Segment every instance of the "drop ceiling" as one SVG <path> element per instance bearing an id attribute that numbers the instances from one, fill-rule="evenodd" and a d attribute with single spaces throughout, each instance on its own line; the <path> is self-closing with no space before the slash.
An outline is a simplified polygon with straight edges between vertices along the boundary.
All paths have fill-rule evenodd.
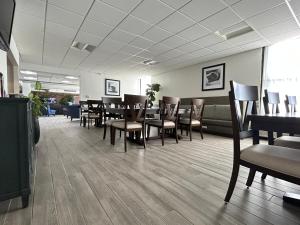
<path id="1" fill-rule="evenodd" d="M 146 72 L 153 74 L 158 74 L 171 69 L 186 66 L 269 45 L 288 38 L 300 35 L 300 28 L 284 0 L 166 0 L 16 0 L 17 5 L 13 30 L 13 35 L 21 54 L 21 58 L 24 63 L 28 63 L 101 73 L 114 74 L 130 73 L 135 74 Z M 250 26 L 254 31 L 227 41 L 214 33 L 217 31 L 229 30 L 241 25 Z M 74 41 L 96 46 L 94 52 L 79 51 L 71 47 Z M 289 2 L 297 17 L 300 18 L 300 0 L 290 0 Z M 153 65 L 146 65 L 142 62 L 151 59 L 160 63 Z"/>

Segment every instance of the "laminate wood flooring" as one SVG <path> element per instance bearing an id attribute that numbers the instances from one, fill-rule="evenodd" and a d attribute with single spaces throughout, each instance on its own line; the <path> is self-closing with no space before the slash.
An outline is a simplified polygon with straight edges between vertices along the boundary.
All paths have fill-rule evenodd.
<path id="1" fill-rule="evenodd" d="M 186 136 L 177 145 L 174 139 L 167 139 L 164 148 L 159 140 L 150 140 L 145 151 L 142 146 L 128 144 L 128 152 L 124 154 L 123 138 L 116 137 L 116 146 L 111 146 L 109 139 L 102 140 L 103 129 L 93 127 L 89 129 L 80 127 L 78 121 L 71 121 L 65 117 L 40 118 L 41 132 L 41 139 L 35 150 L 33 187 L 29 207 L 25 209 L 20 209 L 22 201 L 18 198 L 8 201 L 0 202 L 0 225 L 115 225 L 119 224 L 130 225 L 140 224 L 144 225 L 180 225 L 203 224 L 207 225 L 222 224 L 242 224 L 257 225 L 261 224 L 293 225 L 300 224 L 300 208 L 283 202 L 281 197 L 286 191 L 300 193 L 300 186 L 268 176 L 263 182 L 258 173 L 251 188 L 247 189 L 245 185 L 248 173 L 248 169 L 241 167 L 240 173 L 236 188 L 230 203 L 225 205 L 223 200 L 227 190 L 232 168 L 233 146 L 232 139 L 208 134 L 204 134 L 204 140 L 200 140 L 200 134 L 195 132 L 191 143 Z M 251 139 L 242 140 L 242 146 L 251 145 Z"/>

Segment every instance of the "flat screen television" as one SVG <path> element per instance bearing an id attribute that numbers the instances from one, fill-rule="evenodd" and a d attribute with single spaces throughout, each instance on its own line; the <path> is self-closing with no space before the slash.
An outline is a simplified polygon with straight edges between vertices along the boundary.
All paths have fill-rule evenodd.
<path id="1" fill-rule="evenodd" d="M 13 23 L 15 7 L 15 0 L 0 0 L 0 49 L 7 51 L 9 50 L 11 35 Z"/>

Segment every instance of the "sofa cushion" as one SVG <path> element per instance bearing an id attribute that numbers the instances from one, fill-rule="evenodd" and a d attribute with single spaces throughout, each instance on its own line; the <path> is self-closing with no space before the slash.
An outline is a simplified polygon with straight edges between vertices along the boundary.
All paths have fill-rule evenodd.
<path id="1" fill-rule="evenodd" d="M 216 105 L 205 105 L 204 107 L 203 118 L 205 118 L 214 119 L 215 117 L 215 115 Z"/>
<path id="2" fill-rule="evenodd" d="M 232 127 L 232 121 L 223 120 L 207 119 L 203 119 L 203 124 L 206 125 L 215 125 L 219 126 Z"/>
<path id="3" fill-rule="evenodd" d="M 241 151 L 240 159 L 251 163 L 257 165 L 285 174 L 296 177 L 300 178 L 300 150 L 283 147 L 269 145 L 265 145 L 257 144 L 259 145 L 254 145 L 247 148 Z"/>
<path id="4" fill-rule="evenodd" d="M 220 120 L 232 121 L 231 120 L 231 112 L 230 105 L 216 105 L 215 114 L 215 119 Z"/>

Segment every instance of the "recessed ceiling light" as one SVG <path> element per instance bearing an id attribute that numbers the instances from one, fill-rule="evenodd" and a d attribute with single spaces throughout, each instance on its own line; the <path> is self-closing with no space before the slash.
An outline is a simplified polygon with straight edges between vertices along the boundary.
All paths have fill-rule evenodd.
<path id="1" fill-rule="evenodd" d="M 23 70 L 19 71 L 23 74 L 32 75 L 37 75 L 37 73 L 32 71 Z"/>
<path id="2" fill-rule="evenodd" d="M 74 80 L 78 80 L 78 77 L 71 76 L 67 76 L 64 78 Z"/>
<path id="3" fill-rule="evenodd" d="M 38 80 L 36 79 L 38 78 L 34 77 L 25 76 L 24 79 L 29 80 Z"/>
<path id="4" fill-rule="evenodd" d="M 151 59 L 150 59 L 148 60 L 143 61 L 143 64 L 148 65 L 154 65 L 160 63 Z"/>
<path id="5" fill-rule="evenodd" d="M 62 83 L 69 83 L 71 82 L 67 80 L 63 80 Z"/>
<path id="6" fill-rule="evenodd" d="M 253 29 L 245 23 L 243 22 L 240 23 L 235 25 L 231 27 L 224 29 L 220 31 L 216 31 L 215 34 L 220 37 L 224 39 L 224 40 L 228 40 L 236 37 L 244 35 L 253 31 Z"/>

